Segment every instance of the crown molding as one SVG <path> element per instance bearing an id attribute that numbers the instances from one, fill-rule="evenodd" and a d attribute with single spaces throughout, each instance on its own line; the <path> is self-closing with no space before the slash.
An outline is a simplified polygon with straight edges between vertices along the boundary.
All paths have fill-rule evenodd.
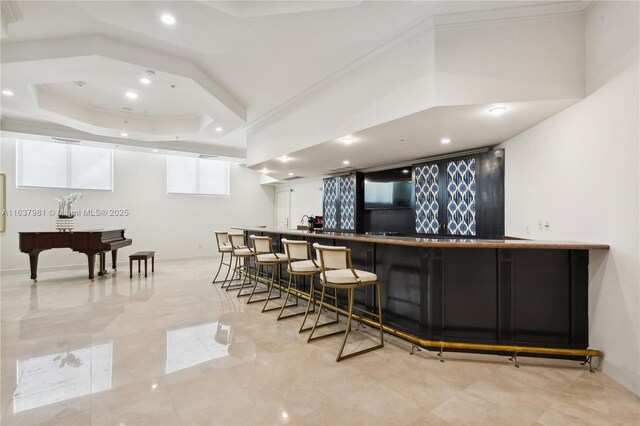
<path id="1" fill-rule="evenodd" d="M 305 99 L 327 86 L 346 77 L 357 69 L 423 35 L 428 31 L 478 25 L 494 24 L 539 19 L 545 19 L 560 16 L 583 15 L 594 5 L 595 1 L 571 1 L 534 4 L 504 8 L 498 8 L 465 12 L 433 14 L 361 57 L 343 67 L 339 70 L 323 79 L 266 113 L 239 128 L 247 133 L 257 130 L 283 114 Z"/>

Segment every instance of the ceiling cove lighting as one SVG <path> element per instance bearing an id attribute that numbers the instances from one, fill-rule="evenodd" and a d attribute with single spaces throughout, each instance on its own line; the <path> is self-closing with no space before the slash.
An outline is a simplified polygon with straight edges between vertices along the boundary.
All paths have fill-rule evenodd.
<path id="1" fill-rule="evenodd" d="M 221 127 L 217 127 L 215 130 L 218 132 L 222 132 L 223 130 L 223 128 Z"/>
<path id="2" fill-rule="evenodd" d="M 128 135 L 128 134 L 123 132 L 122 134 L 121 132 L 121 136 L 123 137 L 127 137 Z"/>
<path id="3" fill-rule="evenodd" d="M 352 137 L 347 136 L 340 139 L 343 142 L 347 144 L 348 144 L 352 143 L 355 139 Z"/>
<path id="4" fill-rule="evenodd" d="M 169 14 L 165 14 L 161 15 L 160 19 L 164 24 L 169 25 L 173 25 L 177 22 L 176 21 L 175 17 Z"/>
<path id="5" fill-rule="evenodd" d="M 498 116 L 506 112 L 506 107 L 498 106 L 500 107 L 494 107 L 490 109 L 489 108 L 489 113 L 494 116 Z"/>
<path id="6" fill-rule="evenodd" d="M 134 100 L 138 98 L 138 94 L 134 92 L 130 91 L 129 91 L 125 93 L 125 94 L 128 99 Z"/>
<path id="7" fill-rule="evenodd" d="M 343 163 L 343 165 L 349 165 L 350 163 L 350 161 L 348 160 L 344 160 Z"/>
<path id="8" fill-rule="evenodd" d="M 14 92 L 10 90 L 2 90 L 2 94 L 6 96 L 14 96 Z"/>
<path id="9" fill-rule="evenodd" d="M 448 144 L 452 141 L 451 140 L 447 138 L 443 138 L 442 140 L 441 138 L 441 143 L 444 144 Z"/>
<path id="10" fill-rule="evenodd" d="M 147 77 L 143 77 L 140 79 L 140 83 L 144 84 L 145 85 L 149 85 L 151 84 L 151 80 Z"/>

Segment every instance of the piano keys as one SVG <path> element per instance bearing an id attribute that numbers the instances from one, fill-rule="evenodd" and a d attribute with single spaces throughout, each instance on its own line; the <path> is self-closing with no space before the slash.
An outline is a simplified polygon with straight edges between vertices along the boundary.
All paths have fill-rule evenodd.
<path id="1" fill-rule="evenodd" d="M 132 239 L 126 238 L 123 229 L 115 230 L 97 230 L 62 232 L 58 231 L 38 232 L 19 232 L 19 245 L 20 251 L 28 254 L 30 259 L 31 279 L 37 280 L 37 273 L 38 257 L 41 251 L 56 248 L 68 248 L 77 252 L 84 253 L 88 259 L 89 279 L 94 279 L 95 265 L 95 255 L 99 256 L 100 264 L 98 274 L 100 276 L 107 274 L 105 262 L 106 252 L 111 252 L 113 269 L 116 270 L 117 250 L 132 244 Z"/>

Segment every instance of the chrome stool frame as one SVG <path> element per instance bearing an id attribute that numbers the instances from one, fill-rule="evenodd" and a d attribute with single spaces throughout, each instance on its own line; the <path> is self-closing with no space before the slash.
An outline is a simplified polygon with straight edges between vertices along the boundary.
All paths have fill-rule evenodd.
<path id="1" fill-rule="evenodd" d="M 383 327 L 380 284 L 376 275 L 365 271 L 356 271 L 352 264 L 351 249 L 344 247 L 322 246 L 317 243 L 313 245 L 317 252 L 320 260 L 322 293 L 319 305 L 323 305 L 326 288 L 343 289 L 348 290 L 348 312 L 346 329 L 315 337 L 313 336 L 322 310 L 318 310 L 314 325 L 306 342 L 343 333 L 344 338 L 336 359 L 336 362 L 384 347 Z M 380 344 L 344 355 L 343 353 L 351 328 L 351 323 L 354 309 L 378 319 L 380 338 Z M 355 289 L 370 286 L 376 286 L 378 310 L 377 314 L 355 307 L 354 302 Z"/>
<path id="2" fill-rule="evenodd" d="M 229 241 L 228 232 L 218 231 L 214 231 L 218 252 L 221 256 L 219 267 L 215 276 L 211 284 L 218 282 L 217 279 L 221 271 L 223 265 L 228 267 L 227 273 L 224 280 L 222 281 L 224 289 L 224 284 L 227 279 L 232 267 L 232 253 L 233 249 Z M 230 258 L 229 263 L 224 263 L 225 256 L 228 252 L 230 254 Z"/>

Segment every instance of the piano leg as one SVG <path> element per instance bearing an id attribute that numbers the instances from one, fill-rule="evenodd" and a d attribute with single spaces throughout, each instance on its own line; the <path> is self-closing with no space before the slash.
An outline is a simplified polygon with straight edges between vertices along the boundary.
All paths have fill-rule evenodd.
<path id="1" fill-rule="evenodd" d="M 117 249 L 111 251 L 112 257 L 112 262 L 113 270 L 117 270 Z"/>
<path id="2" fill-rule="evenodd" d="M 86 253 L 88 260 L 88 264 L 89 274 L 88 278 L 92 280 L 94 279 L 95 263 L 95 253 Z"/>
<path id="3" fill-rule="evenodd" d="M 103 276 L 107 274 L 106 265 L 106 253 L 102 251 L 99 255 L 99 269 L 100 267 L 98 274 L 99 276 Z"/>
<path id="4" fill-rule="evenodd" d="M 33 251 L 26 253 L 29 255 L 30 265 L 30 270 L 31 274 L 30 278 L 34 280 L 35 282 L 37 279 L 37 275 L 38 257 L 40 253 L 43 250 L 31 250 Z"/>

